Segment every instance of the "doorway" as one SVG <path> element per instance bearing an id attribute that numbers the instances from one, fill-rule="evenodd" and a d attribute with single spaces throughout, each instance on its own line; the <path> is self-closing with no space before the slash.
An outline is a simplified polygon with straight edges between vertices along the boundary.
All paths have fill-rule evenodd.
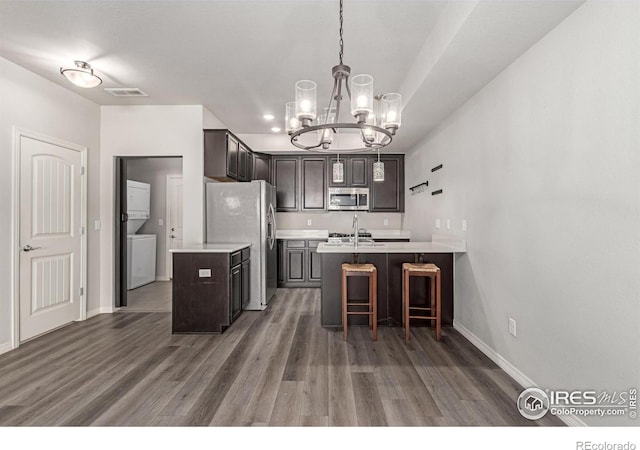
<path id="1" fill-rule="evenodd" d="M 14 129 L 14 168 L 15 180 L 13 217 L 15 221 L 14 234 L 14 257 L 13 348 L 21 343 L 77 320 L 84 320 L 86 316 L 86 267 L 87 263 L 86 216 L 86 148 L 37 133 Z"/>
<path id="2" fill-rule="evenodd" d="M 166 156 L 151 156 L 149 157 L 116 157 L 115 229 L 116 254 L 115 280 L 116 304 L 123 311 L 169 312 L 171 308 L 171 274 L 167 269 L 169 256 L 170 238 L 168 212 L 169 179 L 182 179 L 182 157 Z"/>

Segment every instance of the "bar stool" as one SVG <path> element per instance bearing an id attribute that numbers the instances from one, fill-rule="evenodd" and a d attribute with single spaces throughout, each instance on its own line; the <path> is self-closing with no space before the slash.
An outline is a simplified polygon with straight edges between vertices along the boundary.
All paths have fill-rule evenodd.
<path id="1" fill-rule="evenodd" d="M 342 266 L 342 313 L 343 339 L 347 341 L 348 315 L 369 315 L 369 326 L 372 331 L 372 337 L 373 341 L 377 341 L 377 269 L 375 265 L 371 264 L 350 264 L 344 263 Z M 347 281 L 350 276 L 368 277 L 369 292 L 367 302 L 348 302 Z M 366 306 L 368 310 L 349 310 L 350 307 L 361 308 Z"/>
<path id="2" fill-rule="evenodd" d="M 430 320 L 433 328 L 435 320 L 436 341 L 441 341 L 441 280 L 439 267 L 434 264 L 428 263 L 403 263 L 402 268 L 403 277 L 402 294 L 403 326 L 405 330 L 405 341 L 408 342 L 410 338 L 410 318 L 419 319 Z M 430 283 L 429 307 L 415 307 L 410 305 L 410 277 L 414 276 L 423 277 L 429 277 Z M 411 310 L 415 311 L 413 316 Z"/>

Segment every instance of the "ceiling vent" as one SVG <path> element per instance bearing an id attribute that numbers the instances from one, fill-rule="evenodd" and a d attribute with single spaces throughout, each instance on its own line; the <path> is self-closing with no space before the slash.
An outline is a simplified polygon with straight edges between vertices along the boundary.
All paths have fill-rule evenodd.
<path id="1" fill-rule="evenodd" d="M 149 96 L 138 88 L 105 88 L 104 90 L 114 96 L 119 97 L 144 97 Z"/>

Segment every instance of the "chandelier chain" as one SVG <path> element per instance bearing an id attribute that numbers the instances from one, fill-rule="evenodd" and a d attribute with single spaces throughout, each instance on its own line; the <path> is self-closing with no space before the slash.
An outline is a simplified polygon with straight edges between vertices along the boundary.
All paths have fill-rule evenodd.
<path id="1" fill-rule="evenodd" d="M 339 14 L 339 19 L 340 23 L 339 34 L 340 38 L 339 43 L 340 49 L 339 53 L 339 57 L 340 65 L 344 64 L 343 63 L 343 49 L 344 45 L 343 38 L 343 0 L 340 0 L 339 5 L 340 5 Z"/>

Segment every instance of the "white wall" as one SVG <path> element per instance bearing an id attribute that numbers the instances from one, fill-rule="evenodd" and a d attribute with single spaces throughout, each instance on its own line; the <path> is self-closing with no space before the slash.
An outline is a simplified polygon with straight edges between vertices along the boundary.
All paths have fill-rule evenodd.
<path id="1" fill-rule="evenodd" d="M 156 234 L 156 279 L 161 280 L 169 280 L 166 268 L 168 255 L 167 244 L 167 193 L 167 175 L 182 175 L 182 158 L 142 158 L 127 160 L 127 179 L 148 183 L 151 185 L 150 208 L 150 218 L 143 225 L 137 233 L 142 234 Z M 159 224 L 159 218 L 164 224 Z"/>
<path id="2" fill-rule="evenodd" d="M 103 219 L 103 228 L 101 243 L 103 267 L 101 273 L 101 300 L 104 307 L 114 306 L 114 251 L 115 247 L 113 226 L 114 222 L 114 156 L 181 156 L 184 179 L 183 221 L 184 225 L 183 236 L 185 245 L 203 242 L 204 228 L 203 139 L 203 107 L 199 105 L 186 106 L 101 106 L 101 155 L 102 193 L 101 215 Z"/>
<path id="3" fill-rule="evenodd" d="M 88 147 L 88 189 L 89 193 L 88 210 L 88 256 L 89 262 L 87 296 L 88 311 L 92 311 L 99 306 L 100 266 L 99 232 L 93 231 L 93 220 L 98 219 L 100 199 L 98 193 L 100 188 L 99 155 L 99 135 L 100 111 L 99 106 L 62 87 L 55 84 L 0 57 L 0 150 L 4 162 L 0 167 L 0 208 L 3 212 L 0 217 L 0 294 L 0 352 L 8 349 L 11 329 L 11 276 L 10 269 L 12 261 L 11 247 L 12 227 L 12 178 L 13 126 L 33 131 L 80 145 Z"/>
<path id="4" fill-rule="evenodd" d="M 627 1 L 588 1 L 451 116 L 407 158 L 407 186 L 430 178 L 430 189 L 444 188 L 444 195 L 407 195 L 406 221 L 414 239 L 428 238 L 435 231 L 434 218 L 452 219 L 452 233 L 467 236 L 469 252 L 456 260 L 455 320 L 540 386 L 551 389 L 587 389 L 619 391 L 638 386 L 640 379 L 639 337 L 640 295 L 640 3 Z M 615 419 L 588 418 L 583 421 L 592 425 L 630 425 L 639 423 L 626 417 Z M 517 338 L 507 334 L 508 317 L 517 319 Z M 430 168 L 442 162 L 444 169 L 431 175 Z M 461 232 L 460 220 L 468 220 L 468 232 Z"/>

